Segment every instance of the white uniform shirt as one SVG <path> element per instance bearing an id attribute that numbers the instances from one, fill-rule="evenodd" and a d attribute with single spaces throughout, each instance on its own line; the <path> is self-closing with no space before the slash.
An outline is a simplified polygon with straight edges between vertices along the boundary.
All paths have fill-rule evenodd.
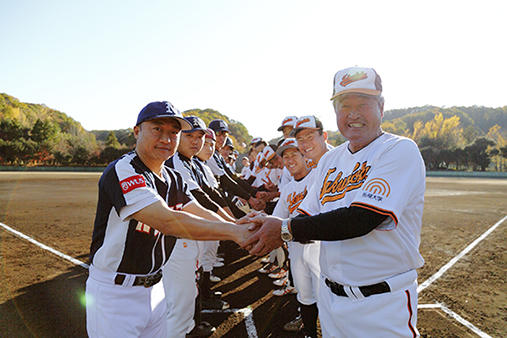
<path id="1" fill-rule="evenodd" d="M 419 252 L 425 185 L 425 166 L 416 144 L 411 139 L 385 133 L 365 147 L 353 154 L 349 151 L 347 142 L 328 152 L 321 158 L 315 171 L 315 184 L 311 187 L 308 196 L 299 207 L 302 212 L 312 215 L 329 211 L 344 207 L 356 206 L 371 210 L 389 217 L 378 228 L 361 237 L 338 241 L 321 241 L 321 255 L 320 262 L 322 274 L 332 280 L 344 285 L 366 285 L 380 282 L 392 276 L 421 267 L 424 261 Z"/>
<path id="2" fill-rule="evenodd" d="M 278 217 L 283 218 L 294 217 L 300 214 L 297 210 L 300 205 L 303 201 L 307 195 L 310 188 L 314 183 L 314 170 L 311 170 L 303 179 L 299 180 L 293 180 L 282 187 L 280 191 L 280 196 L 272 215 Z"/>

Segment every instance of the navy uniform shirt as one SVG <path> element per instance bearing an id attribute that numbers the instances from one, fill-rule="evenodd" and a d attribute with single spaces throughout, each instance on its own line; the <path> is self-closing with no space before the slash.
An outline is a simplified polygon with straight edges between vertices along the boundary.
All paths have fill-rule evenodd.
<path id="1" fill-rule="evenodd" d="M 158 201 L 164 201 L 171 209 L 180 210 L 194 200 L 181 176 L 170 168 L 164 167 L 161 178 L 146 167 L 135 152 L 130 152 L 110 164 L 103 173 L 99 182 L 99 196 L 90 252 L 90 260 L 94 267 L 105 271 L 144 275 L 156 272 L 167 262 L 175 243 L 175 237 L 164 235 L 155 229 L 132 218 L 132 214 Z"/>

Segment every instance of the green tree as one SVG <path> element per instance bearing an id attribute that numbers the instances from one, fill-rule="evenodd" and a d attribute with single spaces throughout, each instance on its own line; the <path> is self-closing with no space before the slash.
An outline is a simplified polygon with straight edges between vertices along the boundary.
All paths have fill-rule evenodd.
<path id="1" fill-rule="evenodd" d="M 484 172 L 490 164 L 491 160 L 487 151 L 488 147 L 495 145 L 493 141 L 484 137 L 478 137 L 474 142 L 474 143 L 468 146 L 464 149 L 467 154 L 468 162 L 472 165 L 474 170 L 479 169 Z"/>
<path id="2" fill-rule="evenodd" d="M 110 131 L 108 135 L 105 143 L 106 147 L 118 148 L 121 146 L 114 132 L 112 131 Z"/>

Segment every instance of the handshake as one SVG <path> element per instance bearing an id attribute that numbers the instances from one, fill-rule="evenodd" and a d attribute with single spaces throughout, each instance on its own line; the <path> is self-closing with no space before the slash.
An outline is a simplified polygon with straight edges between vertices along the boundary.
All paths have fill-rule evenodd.
<path id="1" fill-rule="evenodd" d="M 281 237 L 281 227 L 282 219 L 273 216 L 269 216 L 264 213 L 256 211 L 252 211 L 240 219 L 235 222 L 239 225 L 243 225 L 238 230 L 236 241 L 241 247 L 247 250 L 252 255 L 262 256 L 279 247 L 283 244 Z"/>

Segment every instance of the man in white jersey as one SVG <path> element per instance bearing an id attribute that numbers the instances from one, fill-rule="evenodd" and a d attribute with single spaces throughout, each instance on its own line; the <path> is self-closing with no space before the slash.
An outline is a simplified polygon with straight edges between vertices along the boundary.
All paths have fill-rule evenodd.
<path id="1" fill-rule="evenodd" d="M 335 76 L 332 100 L 339 130 L 348 141 L 323 156 L 315 170 L 316 183 L 298 209 L 302 212 L 312 216 L 284 219 L 256 216 L 258 222 L 262 222 L 263 226 L 247 243 L 254 246 L 249 251 L 253 254 L 262 254 L 283 241 L 298 240 L 321 240 L 320 264 L 322 276 L 318 300 L 319 316 L 324 337 L 361 337 L 368 336 L 417 337 L 417 269 L 423 265 L 424 261 L 419 252 L 425 185 L 425 167 L 417 146 L 412 140 L 383 132 L 380 126 L 383 113 L 382 81 L 374 69 L 353 67 L 338 71 Z"/>
<path id="2" fill-rule="evenodd" d="M 294 284 L 297 290 L 297 300 L 299 304 L 303 326 L 303 332 L 306 337 L 317 337 L 317 326 L 316 324 L 318 312 L 316 303 L 317 299 L 317 287 L 319 283 L 320 270 L 319 265 L 319 251 L 320 245 L 318 241 L 312 241 L 305 244 L 293 241 L 288 243 L 288 247 L 290 263 L 290 268 Z M 277 150 L 277 154 L 282 157 L 284 166 L 288 169 L 294 179 L 285 185 L 281 190 L 279 199 L 273 212 L 273 216 L 283 218 L 294 217 L 298 215 L 297 209 L 306 196 L 312 184 L 314 184 L 313 177 L 313 171 L 306 165 L 306 161 L 301 152 L 299 151 L 297 141 L 293 138 L 287 138 L 280 146 Z M 289 326 L 301 327 L 301 324 L 294 323 Z"/>
<path id="3" fill-rule="evenodd" d="M 167 337 L 166 316 L 166 306 L 161 279 L 161 268 L 169 259 L 177 237 L 204 240 L 233 240 L 240 244 L 248 237 L 247 229 L 228 222 L 197 204 L 179 174 L 164 166 L 164 162 L 173 155 L 178 145 L 181 129 L 189 129 L 190 125 L 173 105 L 165 100 L 149 103 L 139 114 L 134 131 L 136 149 L 113 162 L 104 171 L 99 182 L 99 195 L 90 251 L 90 263 L 89 276 L 86 283 L 86 307 L 87 333 L 91 337 Z"/>
<path id="4" fill-rule="evenodd" d="M 327 132 L 324 131 L 322 123 L 318 118 L 312 115 L 307 115 L 299 117 L 294 125 L 293 131 L 299 150 L 304 156 L 306 164 L 309 169 L 315 168 L 317 164 L 324 154 L 329 150 L 327 142 Z M 316 304 L 312 306 L 300 307 L 302 314 L 306 312 L 307 323 L 306 326 L 310 325 L 314 328 L 315 322 L 307 318 L 316 318 L 317 314 Z M 301 327 L 305 318 L 305 314 L 297 317 L 293 320 L 285 325 L 284 330 L 293 331 Z M 317 262 L 319 258 L 317 249 L 307 249 L 308 252 L 314 252 Z M 296 251 L 291 255 L 298 260 L 298 252 Z M 296 276 L 293 272 L 294 270 L 291 265 L 291 272 L 296 280 Z M 315 279 L 312 285 L 316 285 Z M 311 332 L 313 330 L 306 328 Z M 291 264 L 293 260 L 291 259 Z"/>

